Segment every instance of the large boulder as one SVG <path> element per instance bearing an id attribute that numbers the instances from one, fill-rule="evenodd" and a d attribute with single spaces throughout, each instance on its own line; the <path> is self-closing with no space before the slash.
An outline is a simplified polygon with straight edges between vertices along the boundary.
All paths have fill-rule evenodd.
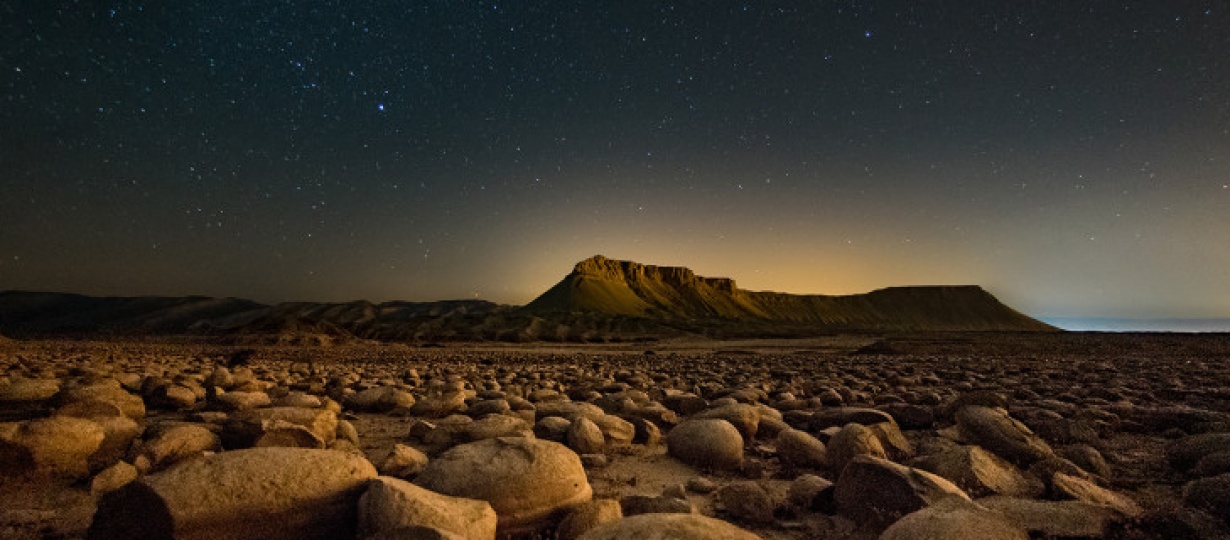
<path id="1" fill-rule="evenodd" d="M 1002 515 L 1009 521 L 1040 537 L 1049 538 L 1103 538 L 1115 523 L 1122 521 L 1123 515 L 1111 508 L 1086 502 L 1073 500 L 1063 501 L 1047 501 L 1001 496 L 993 496 L 978 499 L 979 504 Z"/>
<path id="2" fill-rule="evenodd" d="M 873 456 L 857 456 L 844 468 L 834 487 L 834 497 L 840 513 L 860 523 L 872 522 L 882 524 L 890 524 L 905 515 L 935 504 L 948 497 L 969 498 L 960 488 L 943 478 L 928 472 L 915 469 Z"/>
<path id="3" fill-rule="evenodd" d="M 451 496 L 488 501 L 499 516 L 499 534 L 516 534 L 533 531 L 557 516 L 568 507 L 591 500 L 592 491 L 579 456 L 561 443 L 523 437 L 501 437 L 456 446 L 430 461 L 415 482 L 424 488 Z"/>
<path id="4" fill-rule="evenodd" d="M 358 508 L 359 534 L 363 537 L 409 527 L 428 527 L 452 533 L 469 540 L 494 539 L 497 525 L 497 516 L 490 504 L 485 501 L 454 497 L 433 492 L 397 478 L 380 477 L 370 483 L 360 499 Z"/>
<path id="5" fill-rule="evenodd" d="M 667 435 L 667 448 L 670 455 L 687 464 L 704 469 L 737 470 L 741 468 L 743 461 L 744 441 L 739 431 L 729 422 L 723 419 L 689 419 L 674 427 Z"/>
<path id="6" fill-rule="evenodd" d="M 878 540 L 925 540 L 929 539 L 958 540 L 1029 540 L 1030 535 L 1024 528 L 1007 520 L 1004 516 L 975 504 L 958 498 L 950 498 L 907 515 L 895 522 L 884 531 Z"/>
<path id="7" fill-rule="evenodd" d="M 101 498 L 88 533 L 88 539 L 135 538 L 193 540 L 216 540 L 258 538 L 264 540 L 353 538 L 355 534 L 358 502 L 369 480 L 376 478 L 376 470 L 366 459 L 345 452 L 292 448 L 255 448 L 221 453 L 187 461 L 160 473 L 149 475 Z"/>
<path id="8" fill-rule="evenodd" d="M 596 527 L 581 536 L 581 540 L 760 540 L 759 536 L 727 522 L 697 514 L 661 513 L 650 513 L 628 517 Z"/>
<path id="9" fill-rule="evenodd" d="M 1041 481 L 1025 474 L 1012 464 L 977 446 L 961 446 L 910 461 L 912 466 L 934 473 L 953 482 L 969 495 L 976 497 L 999 495 L 1030 497 L 1040 496 L 1045 488 Z"/>
<path id="10" fill-rule="evenodd" d="M 1055 455 L 1050 446 L 1022 423 L 1013 418 L 1004 409 L 971 405 L 961 408 L 955 415 L 959 434 L 964 440 L 982 447 L 1019 466 L 1027 467 L 1037 461 Z"/>
<path id="11" fill-rule="evenodd" d="M 0 424 L 0 476 L 43 475 L 82 478 L 90 473 L 89 460 L 101 446 L 105 438 L 105 430 L 98 424 L 89 420 L 64 416 L 55 416 L 16 423 Z"/>

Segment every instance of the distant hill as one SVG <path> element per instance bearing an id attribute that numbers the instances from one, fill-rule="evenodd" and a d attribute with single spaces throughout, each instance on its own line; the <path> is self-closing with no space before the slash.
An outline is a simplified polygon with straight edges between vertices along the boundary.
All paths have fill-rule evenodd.
<path id="1" fill-rule="evenodd" d="M 642 341 L 671 336 L 740 337 L 800 337 L 834 331 L 918 331 L 953 330 L 1053 331 L 1057 329 L 1012 310 L 978 287 L 896 287 L 850 296 L 797 295 L 741 290 L 730 279 L 698 277 L 687 268 L 654 266 L 596 256 L 581 262 L 561 282 L 524 307 L 507 306 L 479 300 L 374 303 L 363 301 L 340 303 L 291 302 L 269 305 L 236 298 L 186 297 L 98 297 L 50 292 L 0 291 L 0 335 L 16 338 L 77 337 L 145 337 L 176 336 L 239 344 L 333 344 L 364 340 L 411 342 L 458 341 Z"/>
<path id="2" fill-rule="evenodd" d="M 684 267 L 660 267 L 596 256 L 578 263 L 570 274 L 523 309 L 535 313 L 586 312 L 658 319 L 701 320 L 714 319 L 762 323 L 769 322 L 837 329 L 921 331 L 951 330 L 1056 331 L 1053 327 L 1013 310 L 978 286 L 892 287 L 863 294 L 838 296 L 790 294 L 741 290 L 732 279 L 701 277 Z"/>

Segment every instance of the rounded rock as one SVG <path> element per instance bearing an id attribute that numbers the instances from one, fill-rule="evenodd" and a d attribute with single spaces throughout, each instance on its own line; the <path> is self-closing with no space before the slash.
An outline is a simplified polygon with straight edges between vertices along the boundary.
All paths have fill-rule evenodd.
<path id="1" fill-rule="evenodd" d="M 293 448 L 255 448 L 221 453 L 186 461 L 161 473 L 149 475 L 101 498 L 86 538 L 174 538 L 184 540 L 220 540 L 258 538 L 265 540 L 354 538 L 357 518 L 356 506 L 369 480 L 377 477 L 376 469 L 364 458 L 341 452 Z"/>
<path id="2" fill-rule="evenodd" d="M 762 537 L 727 522 L 697 514 L 651 513 L 628 517 L 595 528 L 582 535 L 579 540 L 712 540 L 716 539 L 731 540 L 758 540 Z"/>
<path id="3" fill-rule="evenodd" d="M 722 419 L 697 419 L 684 421 L 669 432 L 667 436 L 667 446 L 669 454 L 683 462 L 697 467 L 724 470 L 739 470 L 743 462 L 744 441 L 739 431 L 727 421 Z"/>
<path id="4" fill-rule="evenodd" d="M 416 483 L 424 488 L 451 496 L 483 500 L 490 503 L 499 517 L 500 534 L 516 534 L 535 530 L 556 516 L 567 507 L 589 501 L 593 494 L 580 459 L 576 453 L 559 443 L 522 437 L 501 437 L 456 446 L 432 460 L 417 478 Z"/>

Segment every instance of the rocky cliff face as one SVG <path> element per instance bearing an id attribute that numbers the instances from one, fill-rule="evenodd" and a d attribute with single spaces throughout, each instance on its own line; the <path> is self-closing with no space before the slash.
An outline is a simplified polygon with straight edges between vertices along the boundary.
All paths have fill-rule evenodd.
<path id="1" fill-rule="evenodd" d="M 683 267 L 660 267 L 596 256 L 580 262 L 562 281 L 525 307 L 529 312 L 587 312 L 650 318 L 711 319 L 782 322 L 840 329 L 911 330 L 1009 330 L 1052 331 L 1056 329 L 1009 308 L 978 286 L 894 287 L 859 295 L 834 296 L 745 291 L 738 288 L 732 279 L 700 277 Z"/>

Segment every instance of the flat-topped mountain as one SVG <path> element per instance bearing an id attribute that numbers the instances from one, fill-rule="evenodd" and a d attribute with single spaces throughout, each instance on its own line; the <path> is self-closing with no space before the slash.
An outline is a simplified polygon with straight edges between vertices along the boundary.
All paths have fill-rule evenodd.
<path id="1" fill-rule="evenodd" d="M 700 277 L 687 268 L 654 266 L 596 256 L 581 262 L 560 282 L 525 307 L 505 306 L 479 300 L 374 303 L 363 301 L 340 303 L 291 302 L 268 305 L 236 298 L 186 297 L 96 297 L 73 294 L 0 290 L 0 334 L 15 338 L 60 337 L 179 336 L 246 344 L 324 344 L 363 340 L 410 342 L 453 341 L 595 341 L 655 339 L 667 336 L 696 335 L 713 337 L 802 336 L 831 331 L 928 331 L 939 330 L 1052 331 L 1056 329 L 1013 310 L 979 287 L 896 287 L 848 296 L 800 295 L 742 290 L 730 279 Z"/>
<path id="2" fill-rule="evenodd" d="M 787 323 L 837 329 L 898 330 L 984 330 L 1051 331 L 1055 328 L 1015 311 L 978 286 L 947 286 L 893 287 L 855 295 L 800 295 L 740 290 L 732 279 L 701 277 L 684 267 L 660 267 L 596 256 L 580 262 L 564 279 L 523 308 L 538 313 L 563 312 L 586 312 L 637 317 L 693 320 L 713 319 Z"/>

